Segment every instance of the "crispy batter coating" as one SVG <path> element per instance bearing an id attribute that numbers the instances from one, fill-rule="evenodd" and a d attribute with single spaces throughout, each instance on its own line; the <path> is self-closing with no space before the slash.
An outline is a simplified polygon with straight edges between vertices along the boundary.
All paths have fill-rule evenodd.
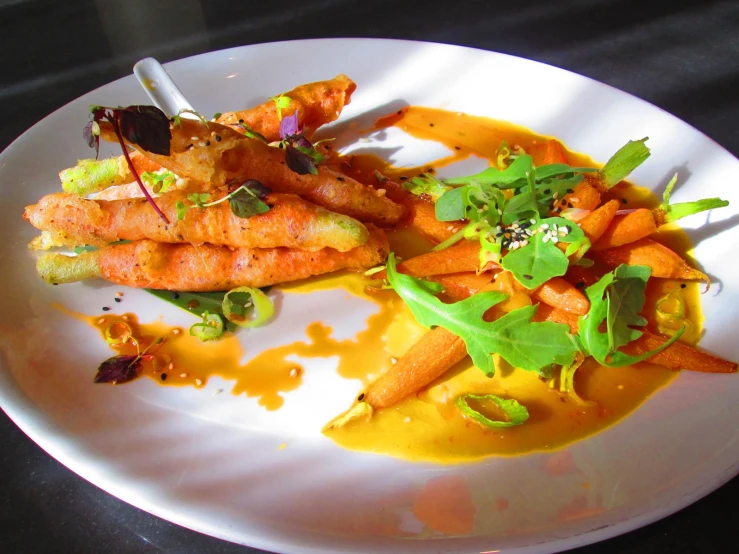
<path id="1" fill-rule="evenodd" d="M 299 126 L 305 129 L 307 136 L 311 136 L 320 126 L 332 122 L 338 118 L 344 106 L 350 103 L 351 96 L 357 85 L 348 77 L 342 74 L 330 80 L 304 84 L 282 95 L 290 98 L 290 105 L 281 111 L 283 117 L 292 115 L 297 109 Z M 272 99 L 260 105 L 243 111 L 224 113 L 216 120 L 223 124 L 237 124 L 241 122 L 263 135 L 270 141 L 280 140 L 279 131 L 280 121 L 277 114 L 276 104 Z M 244 129 L 237 128 L 241 133 Z"/>
<path id="2" fill-rule="evenodd" d="M 185 192 L 176 191 L 157 197 L 157 204 L 170 220 L 169 226 L 163 222 L 143 197 L 120 200 L 86 200 L 72 194 L 53 194 L 45 196 L 36 204 L 26 208 L 24 218 L 37 228 L 48 233 L 57 246 L 103 246 L 122 240 L 140 240 L 147 239 L 167 243 L 213 244 L 235 247 L 265 248 L 286 247 L 316 250 L 327 246 L 344 252 L 366 243 L 369 233 L 361 223 L 347 216 L 336 214 L 308 202 L 295 195 L 271 194 L 264 199 L 271 208 L 268 212 L 244 219 L 233 214 L 227 201 L 205 208 L 192 207 L 187 212 L 183 221 L 177 221 L 177 202 L 192 206 Z M 211 197 L 216 201 L 223 194 Z"/>

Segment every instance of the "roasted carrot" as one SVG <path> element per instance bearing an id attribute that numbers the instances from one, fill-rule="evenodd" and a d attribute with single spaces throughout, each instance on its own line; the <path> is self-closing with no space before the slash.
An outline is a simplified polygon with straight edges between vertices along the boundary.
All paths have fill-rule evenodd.
<path id="1" fill-rule="evenodd" d="M 647 361 L 673 370 L 684 369 L 692 371 L 714 373 L 737 373 L 737 364 L 720 358 L 679 342 L 674 342 L 662 351 L 651 357 Z M 638 355 L 656 349 L 665 343 L 669 339 L 645 331 L 643 336 L 624 347 L 623 351 L 631 355 Z"/>
<path id="2" fill-rule="evenodd" d="M 415 393 L 428 384 L 445 373 L 451 367 L 463 359 L 468 354 L 463 340 L 442 327 L 437 327 L 427 333 L 393 366 L 384 374 L 369 386 L 362 399 L 375 409 L 388 407 Z"/>
<path id="3" fill-rule="evenodd" d="M 593 252 L 591 256 L 594 260 L 599 261 L 610 267 L 616 267 L 621 264 L 650 266 L 652 272 L 651 277 L 690 280 L 702 280 L 709 281 L 705 274 L 691 267 L 676 253 L 662 244 L 647 238 L 643 238 L 635 242 L 614 248 Z"/>
<path id="4" fill-rule="evenodd" d="M 449 238 L 465 226 L 464 222 L 445 222 L 437 220 L 435 216 L 435 204 L 409 192 L 399 184 L 386 178 L 378 179 L 373 177 L 369 184 L 378 190 L 384 190 L 387 197 L 406 208 L 407 216 L 405 220 L 408 227 L 412 228 L 436 243 L 440 243 Z"/>
<path id="5" fill-rule="evenodd" d="M 493 277 L 491 273 L 486 273 L 478 274 L 470 272 L 466 273 L 460 273 L 444 275 L 430 276 L 429 280 L 439 283 L 444 287 L 444 294 L 453 301 L 457 301 L 462 300 L 478 292 L 484 287 L 489 284 Z"/>
<path id="6" fill-rule="evenodd" d="M 554 277 L 536 289 L 531 292 L 531 298 L 534 300 L 564 311 L 570 313 L 583 315 L 587 313 L 590 307 L 589 301 L 582 292 L 569 283 L 564 279 L 560 277 Z"/>
<path id="7" fill-rule="evenodd" d="M 236 247 L 262 248 L 287 247 L 315 250 L 325 247 L 331 247 L 343 252 L 364 244 L 369 236 L 366 228 L 359 222 L 345 215 L 336 214 L 308 202 L 295 195 L 269 194 L 264 199 L 270 210 L 246 219 L 235 216 L 228 203 L 224 202 L 205 208 L 190 208 L 181 222 L 177 217 L 177 203 L 192 205 L 184 192 L 176 191 L 157 197 L 157 205 L 170 219 L 170 224 L 165 224 L 143 198 L 107 201 L 82 199 L 73 194 L 55 194 L 44 196 L 37 204 L 26 207 L 23 217 L 40 230 L 49 231 L 59 246 L 102 246 L 122 240 L 140 240 L 147 239 L 169 243 L 209 244 Z M 215 201 L 224 194 L 211 196 L 210 201 Z"/>
<path id="8" fill-rule="evenodd" d="M 297 111 L 300 128 L 305 128 L 306 136 L 310 136 L 321 126 L 337 119 L 345 105 L 349 104 L 356 85 L 350 78 L 342 74 L 330 80 L 304 84 L 280 96 L 289 98 L 289 104 L 280 110 L 282 117 L 290 116 Z M 216 120 L 220 123 L 230 125 L 244 124 L 253 130 L 261 134 L 270 141 L 280 140 L 280 119 L 277 112 L 277 106 L 275 100 L 269 100 L 261 105 L 241 111 L 224 113 Z M 239 132 L 244 132 L 245 128 L 236 126 Z"/>
<path id="9" fill-rule="evenodd" d="M 593 211 L 580 221 L 579 224 L 586 237 L 590 240 L 592 246 L 602 240 L 603 235 L 607 230 L 618 210 L 619 204 L 618 200 L 612 200 L 607 202 Z"/>
<path id="10" fill-rule="evenodd" d="M 527 153 L 532 156 L 533 162 L 535 166 L 551 164 L 568 163 L 568 161 L 563 147 L 559 141 L 555 139 L 551 139 L 544 142 L 538 142 L 527 149 Z"/>
<path id="11" fill-rule="evenodd" d="M 310 201 L 335 212 L 345 214 L 358 220 L 387 225 L 397 223 L 404 215 L 403 207 L 387 198 L 384 194 L 325 167 L 319 167 L 316 174 L 299 175 L 286 165 L 284 149 L 271 147 L 259 140 L 245 137 L 228 127 L 214 122 L 206 124 L 196 120 L 182 119 L 179 125 L 171 124 L 170 156 L 149 153 L 134 145 L 143 155 L 180 176 L 186 177 L 218 187 L 234 182 L 240 183 L 247 179 L 256 179 L 275 192 L 298 194 Z M 100 123 L 101 135 L 105 140 L 118 141 L 109 123 Z"/>
<path id="12" fill-rule="evenodd" d="M 37 271 L 44 280 L 55 285 L 95 277 L 99 277 L 124 286 L 180 291 L 222 291 L 241 286 L 262 287 L 301 279 L 342 269 L 366 269 L 385 260 L 389 251 L 387 240 L 382 230 L 370 226 L 370 238 L 366 244 L 344 253 L 329 248 L 313 251 L 284 248 L 260 249 L 222 247 L 206 245 L 197 247 L 187 244 L 165 244 L 147 240 L 108 246 L 72 258 L 58 253 L 45 254 L 38 259 Z"/>
<path id="13" fill-rule="evenodd" d="M 480 246 L 478 241 L 462 240 L 456 244 L 443 250 L 430 252 L 405 260 L 398 265 L 398 271 L 417 277 L 425 277 L 435 275 L 442 275 L 466 272 L 475 272 L 480 268 L 479 256 Z M 485 265 L 485 270 L 490 270 L 499 266 L 491 262 Z M 386 272 L 382 271 L 375 276 L 378 278 L 386 278 Z"/>
<path id="14" fill-rule="evenodd" d="M 662 351 L 649 358 L 648 362 L 675 370 L 682 369 L 692 371 L 716 373 L 732 373 L 737 372 L 737 364 L 717 357 L 680 342 L 674 342 Z M 656 335 L 644 330 L 643 336 L 622 348 L 623 352 L 636 356 L 655 349 L 664 344 L 669 338 Z M 551 321 L 567 324 L 573 334 L 578 331 L 578 321 L 577 316 L 545 306 L 540 305 L 534 318 L 537 321 Z"/>

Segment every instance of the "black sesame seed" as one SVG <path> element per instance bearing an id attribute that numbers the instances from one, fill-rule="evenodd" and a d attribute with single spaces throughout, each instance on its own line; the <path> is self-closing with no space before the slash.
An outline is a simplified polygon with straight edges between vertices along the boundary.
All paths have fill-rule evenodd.
<path id="1" fill-rule="evenodd" d="M 179 293 L 175 292 L 172 293 L 172 298 L 175 300 L 179 299 L 180 296 Z"/>
<path id="2" fill-rule="evenodd" d="M 461 150 L 461 148 L 462 147 L 458 146 L 453 147 L 456 149 L 454 150 Z"/>
<path id="3" fill-rule="evenodd" d="M 430 123 L 429 125 L 430 127 L 434 127 L 434 123 Z"/>
<path id="4" fill-rule="evenodd" d="M 584 288 L 585 286 L 585 282 L 581 281 L 575 284 L 575 288 L 580 289 Z"/>
<path id="5" fill-rule="evenodd" d="M 215 138 L 216 141 L 219 142 L 223 139 L 222 138 L 220 135 L 216 135 Z"/>
<path id="6" fill-rule="evenodd" d="M 164 381 L 167 379 L 167 375 L 166 373 L 162 373 L 160 376 L 160 378 L 163 382 Z"/>
<path id="7" fill-rule="evenodd" d="M 628 201 L 626 200 L 628 199 L 622 198 L 621 201 L 623 204 L 627 204 Z"/>
<path id="8" fill-rule="evenodd" d="M 406 176 L 400 176 L 400 180 L 403 181 L 407 180 L 409 178 Z"/>
<path id="9" fill-rule="evenodd" d="M 418 177 L 422 178 L 426 178 L 428 176 L 424 173 L 420 173 L 419 175 L 418 173 Z"/>
<path id="10" fill-rule="evenodd" d="M 574 193 L 574 190 L 572 189 L 568 189 L 565 191 L 569 194 L 570 194 Z"/>
<path id="11" fill-rule="evenodd" d="M 365 395 L 364 393 L 363 393 L 359 395 L 357 399 L 358 401 L 362 401 L 364 399 Z M 400 113 L 399 111 L 398 113 Z"/>
<path id="12" fill-rule="evenodd" d="M 114 300 L 116 303 L 120 303 L 121 301 L 121 299 L 117 297 L 115 298 L 114 299 Z"/>
<path id="13" fill-rule="evenodd" d="M 244 123 L 244 120 L 243 119 L 239 119 L 239 123 Z"/>
<path id="14" fill-rule="evenodd" d="M 573 208 L 573 204 L 570 202 L 568 202 L 568 208 Z"/>
<path id="15" fill-rule="evenodd" d="M 209 140 L 206 140 L 205 145 L 206 146 L 210 146 L 210 144 L 211 144 Z"/>
<path id="16" fill-rule="evenodd" d="M 546 194 L 550 194 L 551 192 L 551 190 L 550 189 L 547 189 L 543 190 L 543 193 Z"/>
<path id="17" fill-rule="evenodd" d="M 102 310 L 105 311 L 109 311 L 110 309 L 110 307 L 102 307 Z"/>
<path id="18" fill-rule="evenodd" d="M 397 115 L 402 115 L 402 110 L 398 110 L 397 113 Z"/>
<path id="19" fill-rule="evenodd" d="M 337 180 L 341 182 L 343 182 L 346 180 L 342 177 L 337 177 Z"/>
<path id="20" fill-rule="evenodd" d="M 527 274 L 523 274 L 523 277 L 528 280 L 532 280 L 533 278 L 532 276 Z"/>
<path id="21" fill-rule="evenodd" d="M 688 286 L 684 283 L 683 283 L 679 286 L 683 289 L 687 287 Z"/>
<path id="22" fill-rule="evenodd" d="M 561 212 L 561 208 L 559 207 L 558 207 L 555 209 L 555 213 L 559 213 Z"/>
<path id="23" fill-rule="evenodd" d="M 191 143 L 186 146 L 186 150 L 192 148 L 193 146 L 193 144 Z"/>

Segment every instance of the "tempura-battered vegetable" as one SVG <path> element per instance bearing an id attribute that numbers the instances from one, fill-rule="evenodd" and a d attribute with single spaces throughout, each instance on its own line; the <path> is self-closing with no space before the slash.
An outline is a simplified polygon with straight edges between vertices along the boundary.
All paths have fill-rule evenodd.
<path id="1" fill-rule="evenodd" d="M 186 193 L 174 191 L 158 197 L 156 202 L 172 223 L 165 224 L 143 198 L 110 201 L 86 200 L 71 194 L 53 194 L 45 196 L 36 204 L 26 208 L 24 218 L 41 231 L 50 231 L 51 240 L 58 246 L 103 246 L 122 240 L 138 240 L 147 239 L 168 243 L 210 244 L 237 247 L 261 248 L 286 247 L 314 250 L 329 247 L 345 252 L 367 242 L 368 233 L 363 224 L 347 216 L 336 214 L 308 202 L 295 195 L 269 194 L 263 199 L 272 209 L 247 219 L 237 217 L 226 202 L 203 208 L 188 209 L 183 221 L 177 221 L 177 202 L 191 204 Z M 222 195 L 213 195 L 212 201 L 216 199 Z"/>
<path id="2" fill-rule="evenodd" d="M 108 246 L 72 257 L 56 253 L 43 254 L 38 260 L 37 271 L 46 282 L 57 284 L 73 282 L 92 277 L 99 277 L 124 286 L 180 291 L 221 291 L 243 286 L 262 287 L 301 279 L 343 269 L 365 269 L 385 260 L 388 253 L 388 244 L 383 232 L 375 227 L 370 227 L 370 236 L 367 244 L 343 253 L 328 247 L 314 252 L 287 248 L 260 249 L 219 247 L 207 245 L 197 247 L 187 244 L 165 244 L 147 240 Z"/>
<path id="3" fill-rule="evenodd" d="M 59 174 L 63 190 L 66 192 L 84 196 L 103 190 L 109 187 L 132 182 L 134 178 L 124 156 L 120 156 L 99 160 L 90 159 L 78 160 L 78 164 L 74 167 L 63 170 Z M 158 170 L 161 166 L 137 152 L 130 153 L 132 163 L 139 174 L 145 172 Z"/>
<path id="4" fill-rule="evenodd" d="M 247 179 L 256 179 L 275 192 L 299 194 L 306 199 L 327 209 L 353 217 L 361 221 L 387 225 L 398 222 L 404 214 L 403 207 L 388 199 L 385 195 L 325 167 L 318 167 L 318 174 L 299 175 L 286 166 L 284 149 L 271 147 L 259 140 L 245 137 L 229 127 L 214 123 L 206 124 L 197 120 L 181 119 L 179 125 L 171 124 L 170 156 L 153 154 L 136 147 L 145 156 L 178 175 L 209 183 L 218 188 L 233 182 L 242 182 Z M 101 135 L 105 140 L 117 141 L 110 124 L 100 123 Z"/>
<path id="5" fill-rule="evenodd" d="M 305 129 L 308 138 L 321 126 L 337 119 L 345 105 L 349 104 L 351 96 L 357 86 L 350 78 L 342 74 L 330 80 L 304 84 L 279 96 L 289 98 L 287 106 L 281 109 L 281 116 L 286 117 L 297 111 L 299 126 Z M 224 113 L 217 119 L 218 123 L 235 125 L 242 123 L 271 141 L 279 140 L 280 119 L 277 112 L 277 106 L 275 100 L 269 100 L 261 105 L 241 111 Z M 244 132 L 245 128 L 236 126 L 237 131 Z"/>

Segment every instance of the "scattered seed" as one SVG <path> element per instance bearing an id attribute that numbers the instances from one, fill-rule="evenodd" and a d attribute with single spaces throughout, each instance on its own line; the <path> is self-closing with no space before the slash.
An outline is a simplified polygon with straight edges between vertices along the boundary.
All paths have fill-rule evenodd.
<path id="1" fill-rule="evenodd" d="M 116 292 L 116 296 L 119 297 L 123 297 L 124 295 L 124 293 L 122 292 Z"/>
<path id="2" fill-rule="evenodd" d="M 576 282 L 575 287 L 577 289 L 581 289 L 585 287 L 585 282 L 581 281 L 577 283 Z"/>
<path id="3" fill-rule="evenodd" d="M 181 373 L 180 376 L 180 378 L 185 378 L 187 377 L 187 373 Z"/>
<path id="4" fill-rule="evenodd" d="M 102 307 L 102 311 L 108 311 L 112 308 L 108 307 Z"/>
<path id="5" fill-rule="evenodd" d="M 687 287 L 687 284 L 683 283 L 679 286 L 683 289 Z"/>
<path id="6" fill-rule="evenodd" d="M 100 325 L 104 323 L 105 323 L 105 318 L 100 318 L 97 322 L 98 325 Z"/>
<path id="7" fill-rule="evenodd" d="M 116 303 L 120 303 L 121 301 L 121 299 L 117 297 L 115 298 L 114 299 L 114 300 Z"/>
<path id="8" fill-rule="evenodd" d="M 195 382 L 196 386 L 201 386 L 203 382 L 201 379 L 197 378 L 196 377 Z"/>
<path id="9" fill-rule="evenodd" d="M 213 394 L 215 396 L 221 394 L 223 391 L 223 389 L 219 389 L 221 388 L 217 389 L 216 389 Z"/>
<path id="10" fill-rule="evenodd" d="M 523 274 L 523 277 L 528 280 L 532 280 L 534 278 L 531 275 L 527 274 Z"/>
<path id="11" fill-rule="evenodd" d="M 167 379 L 167 375 L 166 373 L 162 373 L 160 376 L 160 378 L 163 382 L 164 381 Z"/>
<path id="12" fill-rule="evenodd" d="M 173 335 L 178 335 L 181 331 L 178 329 L 173 329 L 172 332 Z"/>
<path id="13" fill-rule="evenodd" d="M 408 417 L 404 418 L 403 422 L 405 423 L 409 423 L 411 421 L 411 417 L 410 416 L 406 416 Z"/>
<path id="14" fill-rule="evenodd" d="M 170 371 L 173 370 L 174 366 L 174 364 L 170 362 L 168 366 L 168 368 Z"/>
<path id="15" fill-rule="evenodd" d="M 545 243 L 549 242 L 550 238 L 551 238 L 549 234 L 547 234 L 542 238 L 542 242 Z"/>
<path id="16" fill-rule="evenodd" d="M 298 369 L 296 368 L 292 368 L 289 373 L 289 376 L 292 378 L 296 378 L 298 375 Z"/>

